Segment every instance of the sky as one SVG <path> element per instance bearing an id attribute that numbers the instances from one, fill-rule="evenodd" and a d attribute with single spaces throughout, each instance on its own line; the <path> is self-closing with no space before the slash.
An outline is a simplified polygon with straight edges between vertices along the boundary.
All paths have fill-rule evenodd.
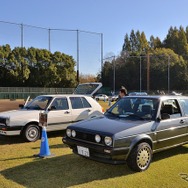
<path id="1" fill-rule="evenodd" d="M 102 0 L 23 0 L 0 0 L 1 7 L 0 14 L 0 45 L 10 44 L 11 48 L 17 46 L 21 46 L 21 24 L 24 24 L 23 35 L 23 45 L 27 48 L 32 46 L 36 48 L 44 48 L 49 49 L 49 35 L 50 37 L 50 48 L 51 52 L 59 51 L 72 56 L 76 61 L 79 60 L 79 65 L 74 69 L 79 69 L 79 72 L 83 74 L 96 74 L 100 72 L 101 68 L 101 60 L 115 55 L 116 56 L 120 54 L 123 44 L 125 34 L 130 34 L 131 30 L 144 32 L 149 41 L 150 36 L 159 37 L 163 41 L 167 35 L 168 31 L 171 26 L 179 28 L 181 26 L 185 27 L 188 26 L 188 13 L 187 9 L 188 5 L 188 0 Z M 5 22 L 17 23 L 18 25 L 6 23 Z M 102 51 L 103 56 L 101 59 L 101 52 Z M 31 26 L 41 27 L 37 28 Z"/>

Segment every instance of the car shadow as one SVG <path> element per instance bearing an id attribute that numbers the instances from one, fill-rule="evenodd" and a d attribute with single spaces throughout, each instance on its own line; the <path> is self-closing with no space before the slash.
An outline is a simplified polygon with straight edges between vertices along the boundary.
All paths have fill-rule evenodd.
<path id="1" fill-rule="evenodd" d="M 173 148 L 163 151 L 156 153 L 153 155 L 153 161 L 151 162 L 154 162 L 169 158 L 180 154 L 187 154 L 188 152 L 188 145 L 184 145 L 180 146 Z"/>
<path id="2" fill-rule="evenodd" d="M 13 144 L 17 144 L 24 143 L 24 140 L 19 136 L 8 136 L 0 135 L 0 145 L 3 145 L 10 144 L 8 145 Z"/>
<path id="3" fill-rule="evenodd" d="M 69 154 L 67 155 L 50 158 L 42 159 L 35 158 L 33 162 L 28 163 L 8 169 L 1 171 L 1 174 L 7 179 L 17 183 L 25 187 L 51 187 L 52 183 L 58 187 L 66 187 L 78 185 L 85 183 L 92 182 L 92 181 L 105 179 L 128 175 L 134 173 L 126 165 L 112 165 L 100 163 L 94 161 L 88 160 L 73 154 Z M 40 182 L 39 186 L 36 184 Z"/>
<path id="4" fill-rule="evenodd" d="M 8 136 L 0 135 L 0 145 L 4 145 L 9 144 L 9 145 L 14 144 L 18 144 L 27 142 L 20 136 Z M 50 138 L 61 137 L 65 136 L 65 130 L 60 130 L 62 131 L 58 131 L 48 132 L 47 134 L 49 139 Z"/>

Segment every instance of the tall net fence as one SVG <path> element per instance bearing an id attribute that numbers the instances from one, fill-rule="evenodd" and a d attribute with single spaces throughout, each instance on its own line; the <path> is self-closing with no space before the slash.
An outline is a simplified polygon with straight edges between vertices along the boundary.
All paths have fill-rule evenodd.
<path id="1" fill-rule="evenodd" d="M 79 70 L 79 73 L 86 74 L 90 74 L 95 75 L 101 71 L 101 65 L 103 53 L 103 34 L 95 32 L 79 30 L 69 29 L 63 29 L 47 28 L 35 26 L 19 23 L 14 23 L 10 22 L 0 21 L 0 45 L 4 45 L 9 44 L 11 48 L 18 47 L 23 47 L 27 48 L 32 47 L 42 49 L 46 49 L 52 52 L 59 51 L 73 57 L 76 63 L 75 70 Z"/>
<path id="2" fill-rule="evenodd" d="M 185 64 L 181 62 L 181 58 L 179 59 L 174 57 L 167 54 L 161 55 L 157 55 L 151 54 L 149 55 L 121 56 L 119 57 L 113 56 L 105 59 L 103 70 L 104 75 L 103 80 L 104 85 L 109 85 L 112 91 L 118 93 L 119 89 L 123 86 L 127 88 L 129 92 L 137 91 L 138 92 L 146 92 L 150 94 L 172 94 L 173 90 L 179 93 L 188 94 L 187 79 L 187 68 Z"/>

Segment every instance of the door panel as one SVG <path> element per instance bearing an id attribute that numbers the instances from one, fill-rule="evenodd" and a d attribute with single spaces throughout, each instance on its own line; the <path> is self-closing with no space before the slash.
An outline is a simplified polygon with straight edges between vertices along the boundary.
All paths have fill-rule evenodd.
<path id="1" fill-rule="evenodd" d="M 47 129 L 48 131 L 55 130 L 60 130 L 64 129 L 69 125 L 71 124 L 73 119 L 72 118 L 72 109 L 69 108 L 68 102 L 66 97 L 57 97 L 59 98 L 55 98 L 49 108 L 50 109 L 48 113 L 48 125 Z"/>

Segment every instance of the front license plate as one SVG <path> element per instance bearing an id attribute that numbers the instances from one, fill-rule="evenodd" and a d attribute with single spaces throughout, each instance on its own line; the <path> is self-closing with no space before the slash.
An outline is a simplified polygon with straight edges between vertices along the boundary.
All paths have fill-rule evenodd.
<path id="1" fill-rule="evenodd" d="M 85 147 L 79 146 L 77 146 L 78 154 L 82 155 L 83 156 L 89 157 L 90 156 L 89 149 Z"/>

